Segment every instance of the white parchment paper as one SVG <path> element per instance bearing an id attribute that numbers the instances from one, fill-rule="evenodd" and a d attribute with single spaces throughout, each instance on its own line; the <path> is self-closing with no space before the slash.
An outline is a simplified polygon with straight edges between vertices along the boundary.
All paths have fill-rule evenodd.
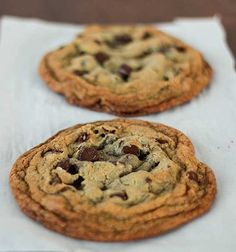
<path id="1" fill-rule="evenodd" d="M 81 26 L 51 23 L 32 19 L 25 19 L 9 17 L 3 17 L 1 25 L 0 61 L 0 250 L 46 251 L 79 251 L 84 252 L 105 251 L 122 252 L 157 251 L 165 252 L 180 251 L 221 251 L 236 251 L 236 77 L 233 58 L 225 41 L 225 33 L 221 24 L 217 18 L 192 19 L 179 19 L 172 23 L 160 24 L 162 29 L 189 43 L 201 51 L 212 66 L 215 72 L 212 85 L 190 103 L 160 114 L 141 117 L 143 119 L 167 124 L 181 130 L 189 136 L 195 145 L 198 158 L 212 167 L 216 174 L 218 185 L 218 192 L 216 201 L 210 212 L 202 217 L 174 231 L 159 237 L 136 242 L 120 243 L 100 243 L 77 240 L 60 235 L 45 228 L 30 219 L 21 213 L 11 194 L 8 179 L 9 172 L 13 163 L 18 156 L 30 148 L 43 141 L 59 130 L 77 123 L 82 123 L 97 120 L 110 119 L 115 117 L 108 114 L 95 112 L 69 105 L 62 96 L 56 94 L 49 90 L 40 78 L 37 72 L 39 61 L 46 52 L 72 40 L 77 33 L 81 31 Z"/>

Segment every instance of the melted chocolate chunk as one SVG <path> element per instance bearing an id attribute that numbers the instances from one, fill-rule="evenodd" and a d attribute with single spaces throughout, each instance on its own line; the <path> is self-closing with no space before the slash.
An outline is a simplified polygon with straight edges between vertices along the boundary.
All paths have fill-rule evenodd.
<path id="1" fill-rule="evenodd" d="M 79 153 L 78 156 L 78 160 L 85 161 L 92 161 L 90 162 L 98 161 L 99 159 L 99 154 L 96 148 L 94 147 L 87 147 L 83 148 Z"/>
<path id="2" fill-rule="evenodd" d="M 130 35 L 126 34 L 121 34 L 123 35 L 116 35 L 113 40 L 109 40 L 104 42 L 111 48 L 116 48 L 120 46 L 125 45 L 133 41 L 132 40 L 132 39 Z"/>
<path id="3" fill-rule="evenodd" d="M 124 45 L 129 43 L 132 42 L 132 39 L 130 35 L 126 34 L 121 34 L 123 35 L 116 35 L 114 38 L 115 42 L 119 45 Z"/>
<path id="4" fill-rule="evenodd" d="M 151 33 L 147 32 L 145 32 L 142 37 L 143 40 L 145 40 L 152 37 Z"/>
<path id="5" fill-rule="evenodd" d="M 197 182 L 198 182 L 198 178 L 197 174 L 193 171 L 189 171 L 188 170 L 187 175 L 189 179 L 194 181 Z"/>
<path id="6" fill-rule="evenodd" d="M 73 164 L 74 165 L 70 165 L 68 172 L 73 175 L 78 173 L 79 169 L 79 167 L 77 165 Z"/>
<path id="7" fill-rule="evenodd" d="M 149 167 L 148 172 L 152 171 L 154 169 L 158 166 L 160 162 L 158 161 L 154 163 Z"/>
<path id="8" fill-rule="evenodd" d="M 70 164 L 68 158 L 67 160 L 63 160 L 58 163 L 57 166 L 57 167 L 61 167 L 63 169 L 67 171 L 69 168 Z"/>
<path id="9" fill-rule="evenodd" d="M 110 56 L 109 58 L 109 55 L 103 52 L 99 52 L 94 55 L 94 56 L 99 64 L 103 65 L 108 59 L 109 61 Z"/>
<path id="10" fill-rule="evenodd" d="M 60 167 L 69 173 L 73 175 L 78 173 L 79 168 L 78 166 L 74 164 L 70 164 L 70 163 L 69 159 L 64 160 L 60 161 L 57 165 L 57 167 Z"/>
<path id="11" fill-rule="evenodd" d="M 107 190 L 107 189 L 106 185 L 103 185 L 102 188 L 99 188 L 103 191 Z"/>
<path id="12" fill-rule="evenodd" d="M 84 142 L 89 139 L 89 134 L 88 136 L 87 132 L 82 132 L 79 136 L 75 142 L 79 144 L 80 143 Z"/>
<path id="13" fill-rule="evenodd" d="M 151 183 L 152 181 L 152 179 L 148 177 L 147 176 L 145 180 L 147 183 Z"/>
<path id="14" fill-rule="evenodd" d="M 95 39 L 94 42 L 99 45 L 103 44 L 102 43 L 100 40 Z"/>
<path id="15" fill-rule="evenodd" d="M 186 48 L 182 46 L 175 46 L 175 49 L 179 52 L 183 53 L 186 52 Z"/>
<path id="16" fill-rule="evenodd" d="M 145 152 L 141 150 L 139 155 L 139 159 L 142 161 L 146 159 L 147 155 L 151 154 L 149 152 L 145 153 Z"/>
<path id="17" fill-rule="evenodd" d="M 163 139 L 156 139 L 157 142 L 161 144 L 165 144 L 169 142 L 168 141 Z"/>
<path id="18" fill-rule="evenodd" d="M 122 192 L 114 193 L 109 196 L 112 197 L 118 197 L 122 199 L 123 200 L 127 200 L 128 198 L 128 196 L 126 192 L 124 191 Z"/>
<path id="19" fill-rule="evenodd" d="M 122 64 L 119 69 L 118 72 L 120 76 L 121 76 L 124 81 L 127 81 L 132 71 L 132 69 L 129 65 L 125 64 Z"/>
<path id="20" fill-rule="evenodd" d="M 72 186 L 73 186 L 78 190 L 82 189 L 82 183 L 84 180 L 85 179 L 81 176 L 79 176 L 78 179 L 73 182 Z"/>
<path id="21" fill-rule="evenodd" d="M 132 154 L 138 156 L 140 155 L 140 149 L 135 145 L 131 145 L 129 146 L 124 146 L 122 150 L 124 154 Z"/>
<path id="22" fill-rule="evenodd" d="M 82 75 L 89 73 L 86 71 L 78 70 L 74 70 L 73 73 L 78 76 L 84 76 Z"/>

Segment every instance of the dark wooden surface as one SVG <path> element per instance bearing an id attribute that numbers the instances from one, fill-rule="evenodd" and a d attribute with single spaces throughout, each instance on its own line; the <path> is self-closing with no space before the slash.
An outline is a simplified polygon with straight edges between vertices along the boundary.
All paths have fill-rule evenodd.
<path id="1" fill-rule="evenodd" d="M 236 0 L 0 0 L 0 15 L 4 15 L 6 14 L 27 17 L 35 17 L 47 20 L 77 23 L 120 23 L 151 22 L 171 21 L 176 17 L 190 17 L 209 16 L 216 15 L 220 16 L 227 32 L 227 36 L 228 42 L 236 58 Z"/>

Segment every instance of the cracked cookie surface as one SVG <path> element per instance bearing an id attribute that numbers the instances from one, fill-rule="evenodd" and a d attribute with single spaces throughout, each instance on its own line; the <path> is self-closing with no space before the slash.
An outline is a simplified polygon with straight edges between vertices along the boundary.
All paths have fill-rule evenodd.
<path id="1" fill-rule="evenodd" d="M 70 103 L 90 108 L 96 110 L 108 112 L 120 115 L 138 115 L 159 112 L 187 101 L 198 94 L 204 87 L 208 85 L 212 75 L 211 67 L 208 65 L 199 52 L 177 39 L 152 27 L 151 26 L 89 26 L 73 41 L 69 44 L 47 54 L 43 59 L 40 65 L 40 74 L 51 89 L 64 95 Z"/>
<path id="2" fill-rule="evenodd" d="M 43 224 L 47 227 L 64 234 L 77 238 L 104 241 L 114 241 L 139 239 L 160 234 L 187 222 L 207 211 L 213 203 L 216 191 L 216 184 L 213 172 L 204 164 L 198 161 L 194 155 L 194 149 L 189 139 L 178 130 L 159 124 L 136 120 L 117 119 L 110 121 L 103 121 L 74 126 L 64 130 L 22 155 L 15 163 L 10 175 L 10 182 L 13 193 L 20 207 L 27 215 Z"/>

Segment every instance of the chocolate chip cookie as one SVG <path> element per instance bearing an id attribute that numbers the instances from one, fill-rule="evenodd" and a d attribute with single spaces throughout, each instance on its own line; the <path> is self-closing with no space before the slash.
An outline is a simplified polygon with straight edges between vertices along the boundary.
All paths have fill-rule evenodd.
<path id="1" fill-rule="evenodd" d="M 110 121 L 103 121 L 79 125 L 61 131 L 43 143 L 28 151 L 19 158 L 14 165 L 10 175 L 10 182 L 13 194 L 23 212 L 47 227 L 63 234 L 77 238 L 101 241 L 118 241 L 138 239 L 158 235 L 185 223 L 201 215 L 210 208 L 214 200 L 216 192 L 216 183 L 214 175 L 210 168 L 196 159 L 193 146 L 189 139 L 181 132 L 165 125 L 136 120 L 117 119 Z"/>
<path id="2" fill-rule="evenodd" d="M 125 116 L 148 114 L 165 110 L 188 101 L 198 94 L 202 89 L 208 85 L 212 75 L 212 70 L 199 52 L 179 40 L 152 27 L 139 25 L 135 26 L 89 26 L 71 43 L 47 54 L 43 59 L 40 66 L 40 74 L 51 89 L 64 95 L 67 99 L 69 103 L 87 107 L 94 110 L 103 111 Z"/>

